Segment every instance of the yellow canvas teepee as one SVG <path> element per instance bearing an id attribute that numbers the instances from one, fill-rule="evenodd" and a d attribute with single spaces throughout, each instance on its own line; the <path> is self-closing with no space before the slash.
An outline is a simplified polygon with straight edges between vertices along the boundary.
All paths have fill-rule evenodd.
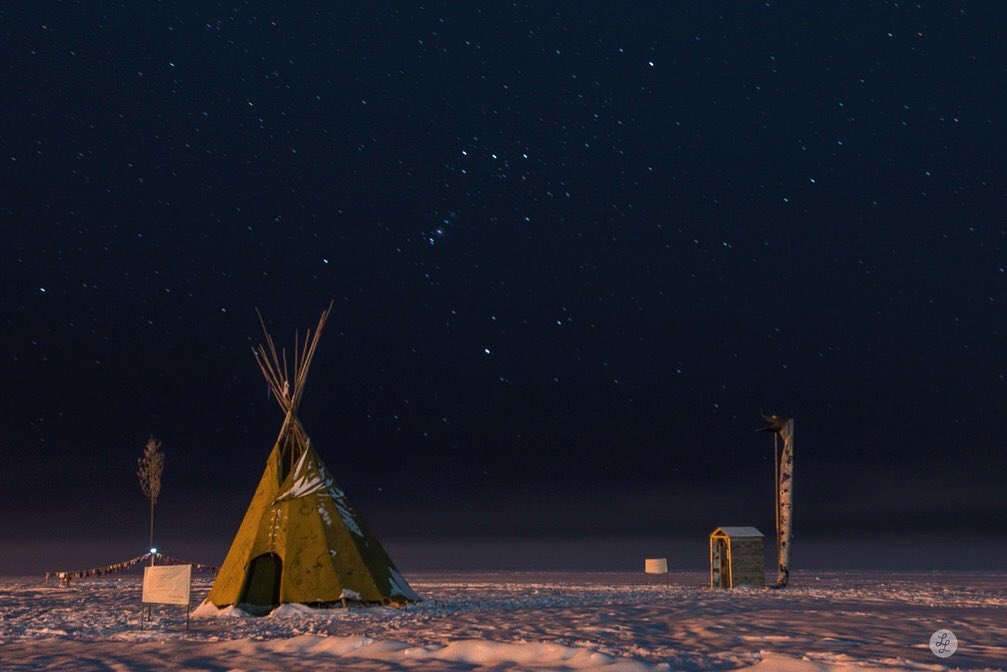
<path id="1" fill-rule="evenodd" d="M 296 414 L 312 357 L 332 305 L 322 315 L 313 336 L 309 330 L 302 343 L 296 336 L 291 381 L 287 376 L 286 352 L 279 352 L 263 324 L 267 348 L 260 345 L 255 352 L 257 361 L 286 417 L 261 479 L 207 599 L 218 607 L 240 603 L 253 611 L 264 611 L 282 603 L 322 604 L 351 601 L 399 605 L 420 600 L 395 567 L 377 539 L 371 535 L 315 451 Z"/>

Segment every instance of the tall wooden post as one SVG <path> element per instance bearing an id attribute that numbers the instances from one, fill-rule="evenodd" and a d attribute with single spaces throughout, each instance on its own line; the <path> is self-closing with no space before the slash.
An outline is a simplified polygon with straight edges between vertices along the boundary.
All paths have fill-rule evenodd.
<path id="1" fill-rule="evenodd" d="M 781 588 L 786 586 L 789 581 L 790 555 L 792 536 L 793 478 L 794 436 L 794 419 L 787 419 L 781 426 L 779 433 L 783 441 L 783 447 L 778 480 L 779 505 L 778 516 L 778 568 L 776 585 Z"/>
<path id="2" fill-rule="evenodd" d="M 790 553 L 792 542 L 793 480 L 794 422 L 792 418 L 783 418 L 779 416 L 763 416 L 771 425 L 757 431 L 764 432 L 772 432 L 774 436 L 774 503 L 776 523 L 777 577 L 774 587 L 781 588 L 786 587 L 789 581 Z M 778 444 L 781 437 L 783 442 L 782 455 L 779 450 Z"/>
<path id="3" fill-rule="evenodd" d="M 153 539 L 154 517 L 154 502 L 151 498 L 150 509 L 150 540 L 148 548 L 150 553 L 150 566 L 155 566 L 155 556 L 156 554 L 154 550 Z"/>

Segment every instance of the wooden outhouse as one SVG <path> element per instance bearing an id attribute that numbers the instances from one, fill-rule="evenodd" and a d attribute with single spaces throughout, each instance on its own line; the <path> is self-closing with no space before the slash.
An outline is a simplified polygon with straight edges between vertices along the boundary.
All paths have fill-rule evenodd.
<path id="1" fill-rule="evenodd" d="M 765 586 L 763 543 L 764 535 L 755 527 L 721 527 L 714 530 L 709 536 L 710 550 L 710 588 L 730 588 L 742 586 L 757 587 L 761 588 Z"/>

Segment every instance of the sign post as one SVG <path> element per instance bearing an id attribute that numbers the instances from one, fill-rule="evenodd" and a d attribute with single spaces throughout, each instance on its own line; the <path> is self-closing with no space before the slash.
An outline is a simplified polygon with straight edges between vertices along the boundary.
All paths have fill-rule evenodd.
<path id="1" fill-rule="evenodd" d="M 190 595 L 192 565 L 162 565 L 160 566 L 148 566 L 144 568 L 142 603 L 149 605 L 154 603 L 165 604 L 184 605 L 186 609 L 186 630 L 189 630 Z M 141 624 L 143 617 L 141 612 Z"/>

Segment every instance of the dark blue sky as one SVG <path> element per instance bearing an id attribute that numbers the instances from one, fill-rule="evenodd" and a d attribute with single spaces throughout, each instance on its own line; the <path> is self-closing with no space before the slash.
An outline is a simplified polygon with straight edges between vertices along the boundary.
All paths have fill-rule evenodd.
<path id="1" fill-rule="evenodd" d="M 796 416 L 796 530 L 807 537 L 1007 530 L 1004 489 L 1007 392 L 1004 78 L 1007 50 L 995 35 L 1007 12 L 997 3 L 438 3 L 395 10 L 324 3 L 39 2 L 0 7 L 0 223 L 0 344 L 8 393 L 0 411 L 1 523 L 10 544 L 146 540 L 144 501 L 133 472 L 148 433 L 161 438 L 168 457 L 160 515 L 166 544 L 205 540 L 206 555 L 222 554 L 247 504 L 281 419 L 251 358 L 258 306 L 281 340 L 309 325 L 333 298 L 335 310 L 309 380 L 301 419 L 361 513 L 383 537 L 436 539 L 505 536 L 701 535 L 720 524 L 772 525 L 771 444 L 755 430 L 761 409 Z"/>

